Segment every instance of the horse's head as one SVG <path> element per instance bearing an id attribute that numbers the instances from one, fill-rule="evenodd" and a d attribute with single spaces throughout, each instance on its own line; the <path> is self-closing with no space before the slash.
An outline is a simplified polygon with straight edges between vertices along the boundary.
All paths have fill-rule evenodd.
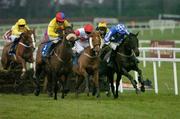
<path id="1" fill-rule="evenodd" d="M 73 33 L 68 33 L 70 34 L 65 34 L 64 37 L 64 39 L 63 39 L 66 46 L 69 47 L 73 47 L 77 38 L 77 36 Z"/>
<path id="2" fill-rule="evenodd" d="M 126 42 L 127 46 L 126 48 L 130 50 L 134 50 L 133 51 L 137 57 L 138 55 L 139 57 L 139 48 L 138 50 L 139 45 L 139 41 L 137 37 L 139 32 L 135 34 L 131 33 L 128 35 L 127 36 L 124 41 L 125 44 Z"/>
<path id="3" fill-rule="evenodd" d="M 99 32 L 94 31 L 94 32 L 91 33 L 90 36 L 89 40 L 90 48 L 94 51 L 96 56 L 99 54 L 102 42 L 102 40 Z"/>
<path id="4" fill-rule="evenodd" d="M 35 31 L 33 30 L 27 30 L 27 31 L 22 33 L 20 36 L 20 44 L 27 48 L 31 48 L 35 49 Z"/>

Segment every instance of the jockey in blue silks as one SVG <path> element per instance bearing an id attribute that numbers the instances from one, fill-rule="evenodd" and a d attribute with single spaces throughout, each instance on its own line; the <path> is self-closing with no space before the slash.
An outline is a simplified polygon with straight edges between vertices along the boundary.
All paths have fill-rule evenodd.
<path id="1" fill-rule="evenodd" d="M 113 61 L 115 56 L 115 52 L 114 52 L 119 44 L 124 40 L 124 36 L 127 35 L 129 35 L 129 32 L 125 26 L 126 25 L 120 24 L 115 25 L 117 26 L 112 26 L 109 31 L 105 36 L 104 40 L 104 44 L 109 45 L 112 50 L 110 59 L 109 63 L 109 67 L 110 66 L 114 65 L 111 63 L 115 63 Z"/>

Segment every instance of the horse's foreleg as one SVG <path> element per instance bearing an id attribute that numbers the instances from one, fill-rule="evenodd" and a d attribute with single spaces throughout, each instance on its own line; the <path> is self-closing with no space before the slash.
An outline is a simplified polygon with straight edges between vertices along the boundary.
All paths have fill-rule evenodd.
<path id="1" fill-rule="evenodd" d="M 18 54 L 17 58 L 17 62 L 22 64 L 22 72 L 21 77 L 23 77 L 27 69 L 26 67 L 26 63 L 24 59 L 20 56 Z"/>
<path id="2" fill-rule="evenodd" d="M 134 80 L 132 76 L 127 72 L 128 71 L 123 68 L 122 69 L 123 73 L 131 82 L 136 91 L 137 95 L 139 93 L 139 89 L 137 88 L 137 84 L 136 80 Z"/>
<path id="3" fill-rule="evenodd" d="M 110 81 L 110 84 L 109 88 L 111 86 L 111 92 L 112 90 L 113 96 L 115 96 L 114 87 L 114 83 L 113 85 L 114 81 L 113 77 L 114 77 L 112 72 L 108 72 L 107 79 L 108 77 L 107 81 L 108 80 L 109 83 Z M 109 92 L 110 94 L 110 91 Z M 110 90 L 110 89 L 109 89 L 109 90 Z"/>
<path id="4" fill-rule="evenodd" d="M 143 78 L 142 71 L 137 67 L 136 71 L 138 72 L 138 80 L 141 84 L 141 91 L 144 92 L 145 92 L 144 82 Z"/>
<path id="5" fill-rule="evenodd" d="M 99 97 L 100 95 L 99 82 L 99 72 L 98 71 L 94 71 L 96 72 L 93 76 L 93 81 L 95 85 L 96 89 L 96 97 Z"/>
<path id="6" fill-rule="evenodd" d="M 117 73 L 116 86 L 116 95 L 115 93 L 114 98 L 118 98 L 119 94 L 118 96 L 119 89 L 119 86 L 122 75 L 119 73 Z"/>
<path id="7" fill-rule="evenodd" d="M 56 75 L 56 72 L 52 72 L 52 78 L 54 81 L 54 99 L 57 100 L 57 96 L 58 86 L 58 79 Z"/>
<path id="8" fill-rule="evenodd" d="M 85 77 L 85 84 L 86 88 L 85 86 L 85 91 L 87 94 L 88 97 L 89 95 L 89 89 L 90 85 L 89 84 L 90 77 L 86 72 Z"/>
<path id="9" fill-rule="evenodd" d="M 77 97 L 79 92 L 78 91 L 79 87 L 82 83 L 84 78 L 83 76 L 78 75 L 78 77 L 76 77 L 76 84 L 75 88 L 76 92 L 76 97 Z"/>

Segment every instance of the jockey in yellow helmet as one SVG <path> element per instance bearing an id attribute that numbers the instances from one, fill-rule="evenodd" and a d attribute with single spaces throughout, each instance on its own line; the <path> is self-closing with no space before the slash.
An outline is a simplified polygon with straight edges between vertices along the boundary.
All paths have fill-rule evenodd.
<path id="1" fill-rule="evenodd" d="M 109 30 L 107 27 L 107 23 L 104 21 L 100 22 L 99 22 L 96 28 L 96 30 L 100 32 L 101 37 L 104 38 L 106 34 Z"/>
<path id="2" fill-rule="evenodd" d="M 12 54 L 12 53 L 15 54 L 15 47 L 19 40 L 19 38 L 21 34 L 22 33 L 28 30 L 30 30 L 25 19 L 21 18 L 16 22 L 16 24 L 12 26 L 11 30 L 11 34 L 10 38 L 13 43 L 12 47 L 10 49 L 9 53 Z"/>
<path id="3" fill-rule="evenodd" d="M 50 50 L 51 48 L 52 50 L 51 46 L 53 43 L 57 43 L 60 39 L 61 40 L 64 34 L 64 29 L 69 26 L 70 26 L 70 24 L 65 18 L 65 16 L 63 12 L 59 12 L 55 15 L 57 16 L 51 20 L 48 26 L 47 33 L 49 39 L 48 39 L 49 41 L 47 42 L 42 50 L 42 56 L 45 57 L 49 56 Z"/>

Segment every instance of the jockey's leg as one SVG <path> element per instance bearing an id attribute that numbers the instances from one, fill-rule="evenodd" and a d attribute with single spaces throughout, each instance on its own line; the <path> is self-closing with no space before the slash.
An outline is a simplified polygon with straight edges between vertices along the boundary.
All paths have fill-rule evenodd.
<path id="1" fill-rule="evenodd" d="M 12 46 L 10 47 L 9 54 L 15 54 L 15 48 L 19 41 L 19 36 L 11 35 Z"/>
<path id="2" fill-rule="evenodd" d="M 78 64 L 78 60 L 81 53 L 84 49 L 83 45 L 82 47 L 81 44 L 78 42 L 77 41 L 72 49 L 74 53 L 73 58 L 73 62 L 74 66 L 76 64 Z"/>
<path id="3" fill-rule="evenodd" d="M 49 57 L 49 54 L 51 46 L 53 43 L 54 42 L 49 41 L 49 42 L 45 44 L 44 48 L 42 50 L 42 56 L 45 57 Z"/>
<path id="4" fill-rule="evenodd" d="M 115 67 L 116 65 L 115 64 L 115 60 L 116 52 L 113 50 L 112 49 L 110 56 L 110 58 L 108 64 L 109 67 Z"/>
<path id="5" fill-rule="evenodd" d="M 81 54 L 75 53 L 73 55 L 73 65 L 74 65 L 78 64 L 78 60 L 80 55 Z"/>

